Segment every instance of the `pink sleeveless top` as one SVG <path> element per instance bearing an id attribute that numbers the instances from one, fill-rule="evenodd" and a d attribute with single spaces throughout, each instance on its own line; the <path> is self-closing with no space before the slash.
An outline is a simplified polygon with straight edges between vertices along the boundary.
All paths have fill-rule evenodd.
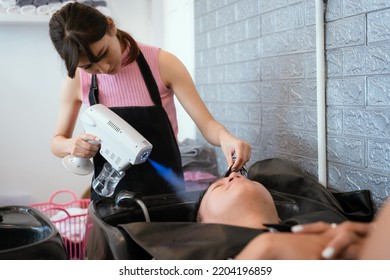
<path id="1" fill-rule="evenodd" d="M 108 107 L 121 107 L 138 106 L 145 107 L 154 105 L 140 71 L 137 63 L 135 61 L 122 67 L 117 74 L 112 75 L 106 74 L 101 74 L 97 75 L 97 79 L 99 92 L 99 102 Z M 176 137 L 178 133 L 178 128 L 175 104 L 174 103 L 174 94 L 172 90 L 166 87 L 163 83 L 159 72 L 158 61 L 159 48 L 153 47 L 138 43 L 139 48 L 142 51 L 156 81 L 159 90 L 162 103 L 170 121 Z M 90 88 L 92 75 L 79 68 L 80 74 L 80 79 L 83 102 L 86 106 L 90 106 L 88 97 Z M 125 58 L 129 51 L 129 47 L 122 55 L 122 62 Z"/>

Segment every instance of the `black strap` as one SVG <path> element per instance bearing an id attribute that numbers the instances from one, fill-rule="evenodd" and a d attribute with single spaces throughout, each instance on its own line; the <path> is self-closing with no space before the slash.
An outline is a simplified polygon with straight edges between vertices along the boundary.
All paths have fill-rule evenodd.
<path id="1" fill-rule="evenodd" d="M 96 74 L 93 74 L 92 77 L 90 89 L 89 96 L 89 101 L 91 106 L 99 103 L 98 92 L 97 81 Z"/>
<path id="2" fill-rule="evenodd" d="M 151 70 L 144 56 L 141 51 L 140 52 L 136 60 L 139 67 L 144 80 L 150 94 L 150 96 L 156 106 L 157 105 L 162 106 L 161 98 L 159 92 L 158 87 Z"/>

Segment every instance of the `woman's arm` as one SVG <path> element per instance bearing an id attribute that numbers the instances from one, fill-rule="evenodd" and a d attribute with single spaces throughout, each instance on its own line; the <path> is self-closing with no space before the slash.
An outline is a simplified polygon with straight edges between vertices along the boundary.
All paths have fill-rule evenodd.
<path id="1" fill-rule="evenodd" d="M 295 259 L 305 260 L 314 259 L 357 259 L 366 241 L 366 237 L 371 228 L 370 224 L 351 222 L 345 222 L 335 227 L 330 224 L 320 222 L 309 224 L 298 227 L 300 233 L 265 233 L 261 234 L 248 243 L 246 247 L 234 258 L 237 259 L 278 259 L 282 260 Z M 325 254 L 326 251 L 331 252 L 330 256 Z M 378 249 L 373 247 L 374 252 Z"/>
<path id="2" fill-rule="evenodd" d="M 364 260 L 380 260 L 378 259 L 386 260 L 390 260 L 390 244 L 389 240 L 390 232 L 390 201 L 389 199 L 384 207 L 380 212 L 375 222 L 374 221 L 374 226 L 362 248 L 360 253 L 359 258 Z"/>
<path id="3" fill-rule="evenodd" d="M 164 51 L 160 51 L 159 60 L 160 73 L 163 81 L 166 86 L 172 88 L 178 100 L 197 126 L 205 139 L 211 144 L 216 146 L 220 145 L 230 167 L 233 163 L 232 155 L 236 153 L 236 161 L 233 168 L 238 170 L 241 167 L 250 159 L 251 148 L 248 143 L 234 136 L 227 131 L 225 127 L 214 119 L 201 99 L 198 93 L 191 77 L 187 69 L 179 59 L 173 55 Z"/>
<path id="4" fill-rule="evenodd" d="M 87 134 L 81 134 L 77 137 L 73 137 L 73 133 L 81 106 L 81 94 L 80 81 L 78 71 L 76 71 L 76 75 L 73 79 L 66 77 L 61 91 L 60 106 L 56 127 L 51 144 L 51 149 L 54 154 L 59 157 L 63 157 L 71 154 L 75 156 L 89 158 L 95 155 L 99 149 L 99 145 L 93 145 L 86 141 L 97 140 L 95 136 Z"/>
<path id="5" fill-rule="evenodd" d="M 247 245 L 234 259 L 239 260 L 317 260 L 321 259 L 321 253 L 327 241 L 327 237 L 319 234 L 302 234 L 302 235 L 287 233 L 262 233 L 249 242 Z"/>

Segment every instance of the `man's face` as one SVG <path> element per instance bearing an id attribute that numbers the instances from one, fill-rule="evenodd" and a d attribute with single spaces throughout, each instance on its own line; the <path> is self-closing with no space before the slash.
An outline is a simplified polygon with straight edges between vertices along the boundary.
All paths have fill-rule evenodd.
<path id="1" fill-rule="evenodd" d="M 213 183 L 208 189 L 204 195 L 199 208 L 199 214 L 203 223 L 219 223 L 242 226 L 251 226 L 252 222 L 254 227 L 255 220 L 258 221 L 259 214 L 263 217 L 271 217 L 271 221 L 264 221 L 264 223 L 269 222 L 278 222 L 276 210 L 273 200 L 269 192 L 264 186 L 257 182 L 251 180 L 233 171 L 228 177 L 220 179 Z"/>

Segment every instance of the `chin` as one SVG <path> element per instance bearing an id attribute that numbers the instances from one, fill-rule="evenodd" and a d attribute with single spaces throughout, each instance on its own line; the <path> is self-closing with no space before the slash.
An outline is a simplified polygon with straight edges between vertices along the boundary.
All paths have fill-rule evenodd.
<path id="1" fill-rule="evenodd" d="M 111 75 L 116 74 L 118 73 L 121 67 L 120 66 L 116 66 L 111 70 L 107 73 L 107 74 Z"/>
<path id="2" fill-rule="evenodd" d="M 112 70 L 107 73 L 108 75 L 112 75 L 117 74 L 119 70 L 115 69 Z"/>

